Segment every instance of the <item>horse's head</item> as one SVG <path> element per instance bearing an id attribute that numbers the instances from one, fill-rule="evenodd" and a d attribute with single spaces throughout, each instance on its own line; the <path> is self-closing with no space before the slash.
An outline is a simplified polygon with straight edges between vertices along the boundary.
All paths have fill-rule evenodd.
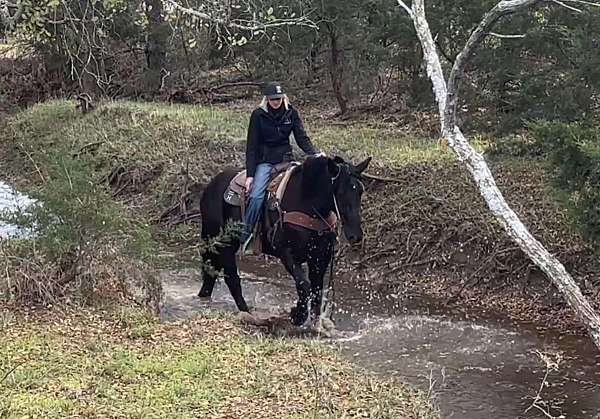
<path id="1" fill-rule="evenodd" d="M 328 169 L 332 177 L 335 199 L 343 227 L 343 231 L 346 238 L 350 243 L 355 244 L 362 241 L 363 235 L 361 217 L 361 198 L 365 188 L 361 175 L 371 161 L 370 157 L 355 166 L 350 162 L 346 162 L 341 157 L 336 157 L 328 160 Z"/>

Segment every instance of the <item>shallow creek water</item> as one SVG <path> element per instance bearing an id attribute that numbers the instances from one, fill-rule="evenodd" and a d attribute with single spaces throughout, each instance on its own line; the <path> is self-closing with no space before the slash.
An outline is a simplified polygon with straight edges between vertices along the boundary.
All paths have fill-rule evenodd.
<path id="1" fill-rule="evenodd" d="M 5 212 L 12 213 L 25 211 L 28 207 L 32 205 L 35 201 L 24 195 L 17 192 L 9 185 L 1 181 L 0 182 L 0 211 Z M 23 237 L 29 235 L 30 233 L 27 229 L 13 224 L 0 221 L 0 239 L 5 238 L 19 236 Z"/>
<path id="2" fill-rule="evenodd" d="M 445 418 L 541 418 L 546 416 L 534 407 L 525 413 L 538 391 L 546 370 L 536 351 L 561 351 L 563 355 L 560 371 L 549 375 L 548 384 L 541 393 L 543 400 L 550 402 L 554 415 L 562 414 L 566 417 L 600 419 L 600 354 L 586 337 L 577 337 L 536 330 L 532 325 L 510 322 L 488 313 L 467 310 L 459 312 L 424 297 L 412 296 L 379 295 L 369 292 L 368 282 L 360 289 L 347 287 L 341 281 L 336 290 L 336 311 L 333 318 L 345 337 L 331 342 L 340 346 L 344 355 L 360 365 L 385 376 L 392 376 L 430 392 Z M 249 304 L 261 312 L 280 313 L 295 304 L 295 291 L 292 280 L 276 265 L 254 261 L 245 263 L 241 266 L 244 294 Z M 203 302 L 196 297 L 200 284 L 198 270 L 163 271 L 163 280 L 166 297 L 163 313 L 166 318 L 183 318 L 209 308 L 236 309 L 224 281 L 218 281 L 211 302 Z"/>

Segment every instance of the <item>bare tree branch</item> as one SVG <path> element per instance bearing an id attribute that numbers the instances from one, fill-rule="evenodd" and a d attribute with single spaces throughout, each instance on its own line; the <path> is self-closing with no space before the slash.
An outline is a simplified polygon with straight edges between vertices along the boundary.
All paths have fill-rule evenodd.
<path id="1" fill-rule="evenodd" d="M 600 7 L 600 3 L 583 0 L 562 0 L 564 4 L 565 3 L 573 3 L 590 6 Z"/>
<path id="2" fill-rule="evenodd" d="M 401 7 L 408 13 L 411 18 L 413 17 L 413 13 L 412 11 L 403 0 L 397 0 L 398 3 L 400 7 Z"/>
<path id="3" fill-rule="evenodd" d="M 248 21 L 246 20 L 231 21 L 190 8 L 185 7 L 173 0 L 167 0 L 165 1 L 182 12 L 196 17 L 205 22 L 219 25 L 247 32 L 263 31 L 267 29 L 292 26 L 305 26 L 313 28 L 319 28 L 316 24 L 304 16 L 290 19 L 277 19 L 271 22 L 261 22 L 257 19 Z"/>
<path id="4" fill-rule="evenodd" d="M 541 395 L 544 389 L 549 386 L 548 379 L 551 372 L 559 372 L 559 367 L 563 359 L 562 353 L 542 353 L 536 350 L 537 354 L 545 364 L 546 370 L 536 395 L 534 396 L 532 404 L 523 413 L 528 413 L 532 408 L 536 408 L 547 417 L 551 419 L 559 419 L 565 416 L 553 416 L 550 412 L 549 408 L 543 406 L 544 403 Z"/>
<path id="5" fill-rule="evenodd" d="M 463 49 L 456 58 L 449 77 L 447 85 L 447 95 L 445 113 L 445 128 L 449 130 L 454 130 L 459 85 L 467 64 L 472 54 L 491 28 L 501 17 L 514 13 L 519 10 L 528 8 L 540 2 L 540 0 L 506 0 L 501 1 L 486 14 L 478 26 L 471 34 Z"/>
<path id="6" fill-rule="evenodd" d="M 552 2 L 564 7 L 570 10 L 574 11 L 578 13 L 583 13 L 583 11 L 582 10 L 572 6 L 568 5 L 563 2 L 559 0 L 551 0 Z"/>
<path id="7" fill-rule="evenodd" d="M 2 384 L 14 371 L 22 365 L 24 364 L 24 362 L 20 362 L 6 372 L 0 381 L 0 384 Z"/>
<path id="8" fill-rule="evenodd" d="M 493 32 L 488 32 L 486 35 L 492 36 L 503 39 L 508 39 L 525 38 L 526 36 L 527 35 L 521 34 L 516 34 L 512 35 L 500 34 Z"/>

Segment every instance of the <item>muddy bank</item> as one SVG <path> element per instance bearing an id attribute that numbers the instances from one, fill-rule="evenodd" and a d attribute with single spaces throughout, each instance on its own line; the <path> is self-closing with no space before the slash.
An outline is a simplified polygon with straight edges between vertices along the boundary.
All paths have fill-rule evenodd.
<path id="1" fill-rule="evenodd" d="M 533 320 L 542 325 L 573 332 L 582 332 L 581 327 L 562 297 L 541 272 L 504 232 L 492 216 L 462 167 L 457 162 L 432 162 L 398 169 L 373 169 L 376 173 L 387 178 L 386 182 L 372 181 L 363 203 L 365 241 L 360 249 L 341 248 L 339 270 L 350 280 L 363 281 L 374 277 L 373 286 L 382 291 L 394 294 L 419 291 L 456 305 L 468 305 L 495 310 L 516 319 Z M 491 165 L 499 186 L 509 203 L 535 236 L 558 257 L 596 307 L 600 308 L 600 272 L 592 250 L 571 227 L 565 209 L 550 196 L 547 175 L 539 163 L 529 161 Z"/>

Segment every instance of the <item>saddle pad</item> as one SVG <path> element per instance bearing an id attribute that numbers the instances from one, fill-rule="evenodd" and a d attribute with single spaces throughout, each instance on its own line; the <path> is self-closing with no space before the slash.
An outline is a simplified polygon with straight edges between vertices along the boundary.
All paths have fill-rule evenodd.
<path id="1" fill-rule="evenodd" d="M 297 162 L 286 162 L 275 166 L 274 165 L 273 172 L 275 175 L 270 181 L 267 188 L 269 199 L 275 199 L 280 202 L 290 177 L 294 168 L 301 164 Z M 244 196 L 244 189 L 246 178 L 246 170 L 242 170 L 235 175 L 230 182 L 228 187 L 224 194 L 224 200 L 229 204 L 235 206 L 241 206 L 242 202 L 242 196 Z"/>

